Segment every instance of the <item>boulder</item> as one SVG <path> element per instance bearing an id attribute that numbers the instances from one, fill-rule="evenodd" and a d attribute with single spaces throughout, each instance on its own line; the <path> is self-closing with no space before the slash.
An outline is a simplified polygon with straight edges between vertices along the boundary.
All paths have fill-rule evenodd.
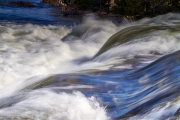
<path id="1" fill-rule="evenodd" d="M 66 4 L 65 4 L 60 0 L 42 0 L 42 3 L 46 3 L 54 6 L 58 6 L 63 7 L 61 6 L 66 6 Z"/>

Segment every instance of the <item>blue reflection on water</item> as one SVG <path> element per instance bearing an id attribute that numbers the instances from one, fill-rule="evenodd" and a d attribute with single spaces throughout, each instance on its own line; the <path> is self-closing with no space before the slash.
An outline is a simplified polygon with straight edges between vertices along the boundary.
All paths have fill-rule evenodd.
<path id="1" fill-rule="evenodd" d="M 53 24 L 68 25 L 72 25 L 77 24 L 79 23 L 79 19 L 63 17 L 61 10 L 59 7 L 55 7 L 50 5 L 41 3 L 41 1 L 40 0 L 34 1 L 36 0 L 24 0 L 32 3 L 36 6 L 32 7 L 22 7 L 15 5 L 10 5 L 8 0 L 2 0 L 4 1 L 0 1 L 0 21 L 7 22 L 25 23 L 42 24 Z M 14 0 L 16 1 L 18 0 Z"/>

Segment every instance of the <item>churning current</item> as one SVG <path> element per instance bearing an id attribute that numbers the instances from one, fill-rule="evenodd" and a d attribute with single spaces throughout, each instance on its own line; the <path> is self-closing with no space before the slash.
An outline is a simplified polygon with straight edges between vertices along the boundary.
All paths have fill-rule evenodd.
<path id="1" fill-rule="evenodd" d="M 58 16 L 58 8 L 46 5 L 42 5 L 35 1 L 36 7 L 31 9 L 27 8 L 14 7 L 0 4 L 0 99 L 0 120 L 166 120 L 178 120 L 180 113 L 180 18 L 180 14 L 176 14 L 170 13 L 152 18 L 146 18 L 132 22 L 123 19 L 121 23 L 114 23 L 110 20 L 98 18 L 97 16 L 93 15 L 84 16 L 80 23 L 78 18 Z M 33 12 L 41 9 L 47 12 L 45 14 L 41 11 L 34 15 Z M 21 11 L 20 15 L 18 11 Z"/>

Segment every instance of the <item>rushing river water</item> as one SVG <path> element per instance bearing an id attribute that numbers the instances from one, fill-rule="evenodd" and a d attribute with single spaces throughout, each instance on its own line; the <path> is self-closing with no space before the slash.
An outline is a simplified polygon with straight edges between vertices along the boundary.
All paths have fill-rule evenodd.
<path id="1" fill-rule="evenodd" d="M 125 20 L 118 24 L 108 20 L 101 19 L 93 15 L 88 15 L 83 18 L 81 22 L 79 18 L 69 17 L 63 17 L 59 8 L 44 4 L 37 0 L 30 0 L 36 6 L 31 8 L 9 5 L 7 0 L 1 0 L 0 5 L 0 101 L 0 120 L 167 120 L 178 120 L 180 113 L 180 23 L 180 14 L 175 14 L 171 13 L 151 18 L 145 18 L 138 21 L 128 22 Z"/>

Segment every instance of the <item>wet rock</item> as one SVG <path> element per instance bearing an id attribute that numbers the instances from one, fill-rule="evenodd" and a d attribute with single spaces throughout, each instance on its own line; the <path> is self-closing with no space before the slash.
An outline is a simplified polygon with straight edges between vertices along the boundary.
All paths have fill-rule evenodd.
<path id="1" fill-rule="evenodd" d="M 11 1 L 13 2 L 9 2 L 9 4 L 14 5 L 22 6 L 27 7 L 34 7 L 34 4 L 33 4 L 29 2 L 17 1 L 19 2 Z"/>
<path id="2" fill-rule="evenodd" d="M 70 5 L 65 7 L 60 7 L 62 8 L 62 12 L 64 16 L 75 15 L 80 15 L 81 13 L 82 12 L 78 10 L 78 8 L 74 5 Z"/>
<path id="3" fill-rule="evenodd" d="M 175 112 L 174 116 L 180 116 L 180 108 Z"/>
<path id="4" fill-rule="evenodd" d="M 42 0 L 42 3 L 46 3 L 54 6 L 62 6 L 60 7 L 65 6 L 66 6 L 64 3 L 59 0 Z"/>
<path id="5" fill-rule="evenodd" d="M 64 16 L 75 15 L 80 15 L 81 14 L 81 10 L 80 12 L 76 5 L 72 4 L 68 4 L 68 5 L 59 0 L 42 0 L 42 3 L 51 4 L 49 5 L 57 6 L 61 7 L 62 12 Z"/>

